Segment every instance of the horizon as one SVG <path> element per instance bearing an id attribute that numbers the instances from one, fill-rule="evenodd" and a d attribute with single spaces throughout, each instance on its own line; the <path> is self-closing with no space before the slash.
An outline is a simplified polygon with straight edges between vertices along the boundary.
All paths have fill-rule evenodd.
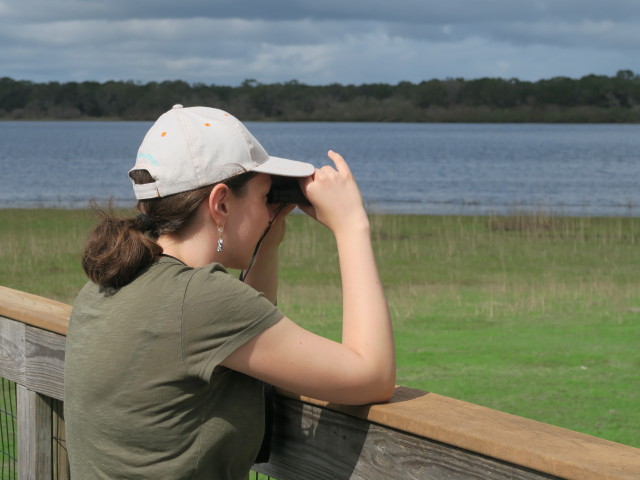
<path id="1" fill-rule="evenodd" d="M 191 82 L 178 78 L 144 81 L 133 79 L 116 79 L 96 80 L 92 79 L 63 81 L 51 80 L 34 81 L 26 78 L 15 78 L 3 75 L 0 79 L 7 79 L 18 82 L 29 82 L 35 84 L 46 84 L 57 83 L 61 84 L 78 83 L 96 83 L 103 84 L 112 82 L 119 83 L 132 83 L 139 86 L 154 83 L 160 83 L 183 82 L 192 87 L 199 85 L 238 88 L 245 86 L 262 86 L 295 84 L 312 87 L 322 87 L 334 85 L 347 86 L 384 85 L 396 87 L 404 83 L 416 85 L 433 81 L 445 82 L 450 81 L 456 81 L 471 82 L 481 80 L 491 80 L 514 81 L 533 84 L 556 79 L 567 79 L 575 81 L 590 77 L 615 78 L 620 75 L 628 72 L 636 79 L 640 79 L 640 74 L 629 68 L 622 68 L 611 74 L 604 74 L 588 73 L 578 77 L 560 76 L 541 78 L 537 80 L 525 80 L 515 77 L 483 77 L 469 78 L 459 77 L 431 78 L 415 81 L 400 80 L 395 83 L 383 82 L 371 82 L 355 84 L 351 84 L 336 82 L 321 84 L 312 84 L 293 79 L 266 83 L 254 78 L 243 79 L 239 84 L 233 85 L 213 83 L 207 84 L 200 82 Z"/>

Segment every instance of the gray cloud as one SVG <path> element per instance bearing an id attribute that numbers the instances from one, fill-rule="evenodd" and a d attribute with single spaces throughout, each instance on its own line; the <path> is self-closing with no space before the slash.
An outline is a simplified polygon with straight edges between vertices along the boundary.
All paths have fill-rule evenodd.
<path id="1" fill-rule="evenodd" d="M 595 21 L 591 20 L 585 20 L 578 22 L 518 22 L 495 26 L 491 32 L 492 37 L 497 40 L 522 44 L 536 44 L 566 46 L 576 46 L 580 47 L 589 46 L 596 48 L 617 49 L 631 49 L 636 50 L 640 44 L 640 22 L 633 22 L 623 21 L 615 22 L 608 20 Z"/>
<path id="2" fill-rule="evenodd" d="M 483 0 L 450 0 L 446 2 L 411 0 L 388 2 L 365 0 L 311 2 L 296 0 L 280 0 L 268 2 L 186 0 L 182 2 L 111 0 L 0 0 L 0 75 L 43 81 L 130 79 L 142 81 L 178 79 L 194 82 L 237 84 L 246 77 L 268 82 L 296 79 L 313 84 L 336 82 L 349 83 L 415 81 L 429 78 L 499 76 L 533 79 L 562 75 L 578 76 L 590 73 L 614 74 L 618 69 L 640 69 L 640 3 L 635 0 L 596 1 L 590 0 Z"/>
<path id="3" fill-rule="evenodd" d="M 460 23 L 492 21 L 532 21 L 548 19 L 573 21 L 588 19 L 611 20 L 626 20 L 640 17 L 640 6 L 636 0 L 610 0 L 606 2 L 599 0 L 529 0 L 525 1 L 509 0 L 449 0 L 445 2 L 418 0 L 397 0 L 393 3 L 367 0 L 325 0 L 321 2 L 310 2 L 306 0 L 284 0 L 259 2 L 244 0 L 191 0 L 179 2 L 160 2 L 156 0 L 111 0 L 107 2 L 100 0 L 5 0 L 0 3 L 0 13 L 11 18 L 42 21 L 83 19 L 106 20 L 119 20 L 133 18 L 236 18 L 270 20 L 298 20 L 303 19 L 347 21 L 360 20 L 397 21 L 408 23 Z"/>

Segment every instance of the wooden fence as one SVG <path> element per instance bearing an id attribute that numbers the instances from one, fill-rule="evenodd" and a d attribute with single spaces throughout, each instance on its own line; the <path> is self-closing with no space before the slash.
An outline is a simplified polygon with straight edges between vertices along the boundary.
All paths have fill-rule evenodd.
<path id="1" fill-rule="evenodd" d="M 324 479 L 513 479 L 640 480 L 640 449 L 612 442 L 419 390 L 398 387 L 392 400 L 386 404 L 356 407 L 336 405 L 280 391 L 276 397 L 274 441 L 270 463 L 255 466 L 255 470 L 281 480 Z M 16 383 L 17 415 L 17 479 L 69 479 L 69 473 L 64 440 L 64 422 L 62 409 L 65 342 L 70 306 L 25 293 L 0 287 L 0 376 Z M 1 445 L 5 454 L 10 446 Z M 1 478 L 12 478 L 5 472 Z"/>

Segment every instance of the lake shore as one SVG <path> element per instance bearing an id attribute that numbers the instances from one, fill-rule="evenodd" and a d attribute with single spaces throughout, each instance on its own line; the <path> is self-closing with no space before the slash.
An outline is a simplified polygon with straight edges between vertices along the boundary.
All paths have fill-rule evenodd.
<path id="1" fill-rule="evenodd" d="M 630 445 L 640 446 L 635 425 L 640 424 L 640 402 L 637 340 L 640 336 L 640 298 L 637 287 L 640 279 L 640 218 L 551 217 L 540 214 L 505 216 L 376 215 L 371 217 L 374 245 L 395 325 L 399 384 L 422 389 Z M 71 303 L 86 279 L 79 264 L 84 240 L 95 219 L 88 210 L 38 209 L 0 209 L 0 285 Z M 340 334 L 341 302 L 337 258 L 333 237 L 325 228 L 298 214 L 289 218 L 287 240 L 283 246 L 279 306 L 285 314 L 312 331 L 339 340 Z"/>

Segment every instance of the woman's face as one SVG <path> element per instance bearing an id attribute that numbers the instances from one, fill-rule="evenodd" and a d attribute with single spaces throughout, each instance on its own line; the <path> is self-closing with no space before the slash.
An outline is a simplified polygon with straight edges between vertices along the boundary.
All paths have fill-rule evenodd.
<path id="1" fill-rule="evenodd" d="M 230 268 L 247 269 L 255 248 L 266 229 L 272 217 L 273 211 L 273 206 L 267 204 L 267 195 L 271 186 L 271 178 L 265 174 L 258 174 L 245 185 L 243 193 L 239 195 L 231 194 L 232 198 L 229 204 L 229 215 L 226 222 L 223 235 L 226 266 Z"/>

